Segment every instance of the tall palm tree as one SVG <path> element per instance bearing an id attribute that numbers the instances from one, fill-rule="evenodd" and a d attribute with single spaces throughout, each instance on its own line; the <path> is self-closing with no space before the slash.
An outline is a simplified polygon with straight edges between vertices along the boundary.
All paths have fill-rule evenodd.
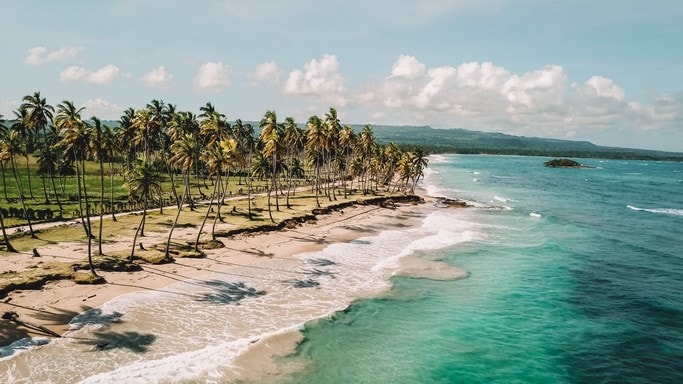
<path id="1" fill-rule="evenodd" d="M 36 91 L 33 95 L 28 95 L 24 97 L 20 108 L 26 110 L 27 114 L 25 123 L 30 130 L 37 133 L 40 129 L 42 132 L 43 140 L 43 144 L 40 151 L 43 152 L 48 149 L 46 126 L 53 121 L 54 107 L 47 103 L 46 99 L 41 96 L 40 92 Z M 45 182 L 45 174 L 41 170 L 40 174 L 45 198 L 45 205 L 50 203 Z"/>
<path id="2" fill-rule="evenodd" d="M 2 174 L 2 185 L 5 199 L 9 204 L 10 200 L 7 193 L 7 189 L 5 173 L 5 163 L 6 159 L 0 158 L 0 171 Z M 6 121 L 3 115 L 0 114 L 0 144 L 6 141 L 9 133 L 8 127 L 6 125 Z"/>
<path id="3" fill-rule="evenodd" d="M 96 159 L 98 160 L 100 173 L 100 200 L 99 204 L 100 208 L 99 217 L 98 250 L 99 255 L 103 255 L 102 246 L 103 217 L 104 213 L 104 160 L 107 155 L 104 148 L 104 140 L 103 127 L 100 119 L 94 116 L 90 118 L 93 122 L 91 140 L 89 144 Z"/>
<path id="4" fill-rule="evenodd" d="M 22 184 L 18 175 L 16 161 L 16 156 L 22 152 L 22 141 L 18 131 L 11 131 L 1 143 L 0 141 L 0 160 L 5 161 L 9 160 L 17 187 L 18 193 L 24 216 L 26 219 L 28 224 L 31 237 L 36 237 L 32 226 L 31 217 L 28 213 L 25 202 Z"/>
<path id="5" fill-rule="evenodd" d="M 262 152 L 265 157 L 271 157 L 271 181 L 268 190 L 268 202 L 269 216 L 272 222 L 275 222 L 272 216 L 271 201 L 271 195 L 274 190 L 276 197 L 276 208 L 279 212 L 277 180 L 277 175 L 278 157 L 282 150 L 282 126 L 277 123 L 277 117 L 275 111 L 267 111 L 260 122 L 260 126 L 261 130 L 259 138 L 263 144 Z"/>
<path id="6" fill-rule="evenodd" d="M 102 154 L 108 161 L 109 174 L 110 200 L 110 206 L 112 219 L 115 223 L 117 219 L 115 215 L 114 202 L 114 166 L 113 168 L 114 157 L 118 149 L 115 131 L 107 125 L 104 125 L 102 133 L 101 148 Z"/>
<path id="7" fill-rule="evenodd" d="M 55 177 L 57 173 L 58 164 L 63 160 L 63 153 L 56 145 L 59 140 L 55 127 L 51 126 L 44 138 L 45 144 L 39 155 L 38 160 L 39 169 L 42 175 L 48 174 L 51 184 L 53 193 L 59 208 L 59 216 L 61 217 L 63 213 L 63 208 L 55 182 Z"/>
<path id="8" fill-rule="evenodd" d="M 363 162 L 363 168 L 364 172 L 361 176 L 362 180 L 362 184 L 363 194 L 366 195 L 367 185 L 368 172 L 370 169 L 370 165 L 375 146 L 376 145 L 373 131 L 371 125 L 365 125 L 360 134 L 359 137 L 358 143 L 360 155 Z"/>
<path id="9" fill-rule="evenodd" d="M 252 125 L 248 123 L 244 124 L 238 118 L 233 126 L 233 133 L 237 141 L 240 156 L 245 159 L 244 169 L 244 173 L 246 173 L 247 187 L 248 214 L 250 220 L 253 220 L 252 209 L 252 200 L 251 196 L 252 190 L 252 182 L 253 182 L 251 169 L 252 167 L 252 155 L 255 149 L 255 144 L 254 129 Z"/>
<path id="10" fill-rule="evenodd" d="M 314 115 L 309 118 L 307 123 L 306 140 L 306 150 L 308 154 L 309 161 L 313 166 L 315 170 L 314 186 L 315 192 L 315 196 L 317 207 L 321 206 L 319 201 L 320 185 L 320 169 L 322 164 L 324 164 L 324 151 L 327 144 L 327 138 L 324 130 L 323 121 L 318 116 Z"/>
<path id="11" fill-rule="evenodd" d="M 304 132 L 300 129 L 298 127 L 296 123 L 292 117 L 286 117 L 284 125 L 284 132 L 283 143 L 286 150 L 287 164 L 287 191 L 286 204 L 287 208 L 291 208 L 290 201 L 290 196 L 292 188 L 292 182 L 295 175 L 293 167 L 294 164 L 303 149 L 304 141 Z"/>
<path id="12" fill-rule="evenodd" d="M 129 190 L 129 196 L 138 199 L 142 199 L 143 203 L 143 214 L 140 223 L 137 228 L 134 237 L 129 261 L 133 260 L 138 235 L 144 236 L 144 225 L 147 213 L 148 202 L 149 198 L 161 190 L 161 177 L 153 166 L 144 160 L 138 160 L 129 171 L 127 175 L 128 179 L 124 186 Z"/>
<path id="13" fill-rule="evenodd" d="M 26 109 L 21 108 L 18 110 L 13 111 L 15 118 L 11 128 L 13 131 L 17 132 L 22 143 L 22 150 L 21 152 L 25 158 L 26 171 L 28 182 L 28 187 L 30 198 L 35 200 L 33 193 L 31 179 L 31 174 L 29 166 L 29 154 L 33 151 L 34 141 L 33 135 L 26 122 L 28 119 L 28 113 Z"/>
<path id="14" fill-rule="evenodd" d="M 165 252 L 165 258 L 170 258 L 170 244 L 173 232 L 178 220 L 184 202 L 190 191 L 189 182 L 189 176 L 195 160 L 195 155 L 198 145 L 194 136 L 190 134 L 188 134 L 173 142 L 170 148 L 173 154 L 169 160 L 171 164 L 179 168 L 182 172 L 185 189 L 182 195 L 175 219 L 171 227 L 167 240 Z"/>
<path id="15" fill-rule="evenodd" d="M 328 112 L 325 116 L 325 128 L 326 144 L 325 149 L 328 153 L 327 158 L 328 163 L 327 166 L 328 171 L 327 194 L 329 201 L 336 200 L 336 195 L 335 191 L 336 187 L 336 178 L 337 172 L 334 172 L 334 163 L 337 158 L 337 153 L 339 145 L 339 134 L 342 128 L 336 109 L 330 107 Z"/>
<path id="16" fill-rule="evenodd" d="M 351 162 L 351 157 L 354 146 L 355 147 L 357 139 L 353 130 L 351 126 L 347 125 L 340 130 L 339 135 L 339 145 L 341 152 L 340 153 L 344 160 L 342 169 L 339 171 L 341 172 L 342 186 L 344 194 L 344 198 L 347 199 L 347 193 L 346 182 L 348 178 L 348 168 Z"/>
<path id="17" fill-rule="evenodd" d="M 61 140 L 56 144 L 63 148 L 68 155 L 76 162 L 76 169 L 79 205 L 82 225 L 83 225 L 88 239 L 88 261 L 91 274 L 97 276 L 92 259 L 92 236 L 90 217 L 89 202 L 87 189 L 85 161 L 87 156 L 87 151 L 91 141 L 91 131 L 80 115 L 85 107 L 76 108 L 73 102 L 65 100 L 57 106 L 57 113 L 55 116 L 55 121 Z M 83 200 L 85 200 L 85 214 L 83 214 Z"/>

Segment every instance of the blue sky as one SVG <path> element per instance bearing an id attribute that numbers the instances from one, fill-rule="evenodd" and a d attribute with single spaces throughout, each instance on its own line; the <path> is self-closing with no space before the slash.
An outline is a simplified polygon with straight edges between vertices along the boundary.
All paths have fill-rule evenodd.
<path id="1" fill-rule="evenodd" d="M 604 145 L 683 151 L 683 1 L 675 0 L 560 0 L 433 0 L 429 1 L 385 0 L 315 1 L 311 0 L 207 1 L 129 0 L 113 1 L 0 1 L 2 11 L 0 77 L 0 113 L 10 118 L 24 96 L 38 90 L 53 106 L 66 99 L 86 108 L 84 115 L 116 120 L 127 107 L 141 108 L 155 98 L 196 113 L 209 100 L 230 119 L 257 120 L 273 108 L 281 119 L 291 115 L 300 123 L 335 106 L 343 123 L 413 125 L 493 131 L 520 135 L 585 140 Z"/>

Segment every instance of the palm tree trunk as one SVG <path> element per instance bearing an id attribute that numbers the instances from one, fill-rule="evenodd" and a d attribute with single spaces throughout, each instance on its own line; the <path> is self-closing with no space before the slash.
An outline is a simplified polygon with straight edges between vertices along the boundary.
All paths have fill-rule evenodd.
<path id="1" fill-rule="evenodd" d="M 6 179 L 5 174 L 5 169 L 4 164 L 1 160 L 0 162 L 0 170 L 2 173 L 2 181 L 4 196 L 6 201 L 9 202 L 10 200 L 7 193 Z"/>
<path id="2" fill-rule="evenodd" d="M 175 219 L 169 233 L 166 244 L 165 251 L 165 257 L 166 259 L 170 259 L 169 254 L 170 256 L 170 244 L 172 236 L 174 229 L 177 224 L 182 207 L 182 205 L 184 202 L 187 190 L 183 193 L 183 194 L 180 201 Z M 183 177 L 189 178 L 189 174 Z"/>
<path id="3" fill-rule="evenodd" d="M 22 185 L 20 180 L 17 174 L 16 167 L 16 162 L 14 156 L 10 156 L 13 173 L 15 180 L 17 184 L 20 200 L 24 214 L 24 215 L 27 220 L 30 232 L 30 236 L 35 239 L 35 235 L 33 230 L 31 221 L 27 211 L 24 198 Z"/>
<path id="4" fill-rule="evenodd" d="M 3 215 L 1 211 L 0 212 L 0 227 L 2 231 L 3 241 L 8 252 L 12 252 L 16 253 L 17 251 L 12 245 L 6 232 Z"/>
<path id="5" fill-rule="evenodd" d="M 89 228 L 86 224 L 83 213 L 83 208 L 82 199 L 83 201 L 81 184 L 80 169 L 77 162 L 76 164 L 77 178 L 78 201 L 79 203 L 79 214 L 83 228 L 87 237 L 90 238 L 91 236 Z"/>
<path id="6" fill-rule="evenodd" d="M 200 237 L 209 214 L 210 213 L 216 192 L 219 183 L 215 183 L 214 185 L 214 189 L 210 199 L 210 202 L 205 215 L 199 229 L 195 242 L 195 249 L 194 247 L 195 252 L 199 252 L 199 245 Z"/>
<path id="7" fill-rule="evenodd" d="M 226 173 L 226 184 L 223 188 L 221 180 L 221 175 L 222 174 L 218 173 L 217 184 L 220 185 L 222 190 L 220 198 L 217 203 L 217 212 L 214 218 L 211 232 L 212 240 L 216 240 L 215 233 L 215 227 L 218 220 L 220 216 L 220 212 L 221 208 L 224 203 L 225 193 L 229 179 L 229 170 Z M 221 217 L 221 223 L 223 220 Z"/>
<path id="8" fill-rule="evenodd" d="M 145 196 L 144 202 L 145 200 L 143 207 L 143 215 L 139 225 L 136 231 L 134 236 L 133 243 L 129 260 L 131 262 L 133 261 L 136 243 L 140 230 L 144 225 L 145 220 L 146 216 L 146 206 L 147 206 L 146 202 L 147 200 Z"/>
<path id="9" fill-rule="evenodd" d="M 83 190 L 85 199 L 86 213 L 85 217 L 87 224 L 87 233 L 91 234 L 92 230 L 90 218 L 89 203 L 87 192 L 86 182 L 85 177 L 85 161 L 83 158 L 81 161 L 82 166 L 83 180 Z M 92 240 L 93 236 L 89 235 L 88 238 L 88 262 L 91 274 L 94 276 L 97 276 L 94 266 L 92 258 Z M 100 234 L 101 237 L 101 231 Z"/>
<path id="10" fill-rule="evenodd" d="M 112 220 L 116 223 L 117 219 L 115 215 L 114 202 L 114 198 L 113 177 L 113 165 L 110 157 L 109 163 L 110 177 L 110 198 L 111 210 Z"/>
<path id="11" fill-rule="evenodd" d="M 35 200 L 35 198 L 33 194 L 32 187 L 31 178 L 31 174 L 29 166 L 29 160 L 28 155 L 25 155 L 26 163 L 26 171 L 28 179 L 28 186 L 30 194 L 31 199 Z"/>
<path id="12" fill-rule="evenodd" d="M 48 197 L 45 181 L 45 176 L 41 169 L 40 173 L 41 181 L 41 182 L 44 193 L 45 200 L 44 204 L 50 204 L 49 195 Z"/>
<path id="13" fill-rule="evenodd" d="M 99 255 L 103 255 L 102 246 L 103 219 L 104 209 L 104 170 L 103 161 L 99 155 L 100 159 L 99 161 L 100 171 L 100 211 L 99 220 L 98 247 L 98 251 Z"/>
<path id="14" fill-rule="evenodd" d="M 60 218 L 63 214 L 63 209 L 55 183 L 55 177 L 53 171 L 54 170 L 50 170 L 50 174 L 49 175 L 51 182 L 53 191 L 55 195 L 59 209 L 59 212 Z"/>

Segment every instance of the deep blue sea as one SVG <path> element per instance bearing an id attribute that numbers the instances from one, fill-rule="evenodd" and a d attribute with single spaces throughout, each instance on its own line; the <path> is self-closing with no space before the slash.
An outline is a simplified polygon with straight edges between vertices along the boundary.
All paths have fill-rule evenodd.
<path id="1" fill-rule="evenodd" d="M 288 383 L 683 383 L 683 163 L 581 159 L 588 169 L 553 169 L 542 166 L 549 159 L 536 157 L 447 155 L 432 157 L 423 186 L 430 195 L 464 199 L 475 203 L 478 208 L 449 210 L 447 214 L 467 224 L 466 230 L 476 232 L 472 239 L 439 250 L 422 250 L 422 256 L 439 259 L 470 272 L 466 279 L 446 281 L 393 276 L 391 292 L 380 297 L 357 301 L 348 309 L 329 318 L 307 323 L 304 340 L 291 360 L 307 361 L 306 370 L 284 381 Z"/>

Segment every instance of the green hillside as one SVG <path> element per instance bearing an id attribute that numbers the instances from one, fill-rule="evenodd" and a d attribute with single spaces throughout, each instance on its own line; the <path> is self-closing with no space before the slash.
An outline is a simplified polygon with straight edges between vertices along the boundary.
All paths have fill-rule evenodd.
<path id="1" fill-rule="evenodd" d="M 683 161 L 683 153 L 626 148 L 599 146 L 586 141 L 577 141 L 517 136 L 500 133 L 484 132 L 461 129 L 435 129 L 428 126 L 373 126 L 373 130 L 377 139 L 383 142 L 391 141 L 406 146 L 424 146 L 432 153 L 489 154 L 520 155 L 548 156 L 553 157 L 568 157 L 659 160 L 676 161 Z M 358 131 L 363 127 L 354 125 L 354 130 Z"/>

